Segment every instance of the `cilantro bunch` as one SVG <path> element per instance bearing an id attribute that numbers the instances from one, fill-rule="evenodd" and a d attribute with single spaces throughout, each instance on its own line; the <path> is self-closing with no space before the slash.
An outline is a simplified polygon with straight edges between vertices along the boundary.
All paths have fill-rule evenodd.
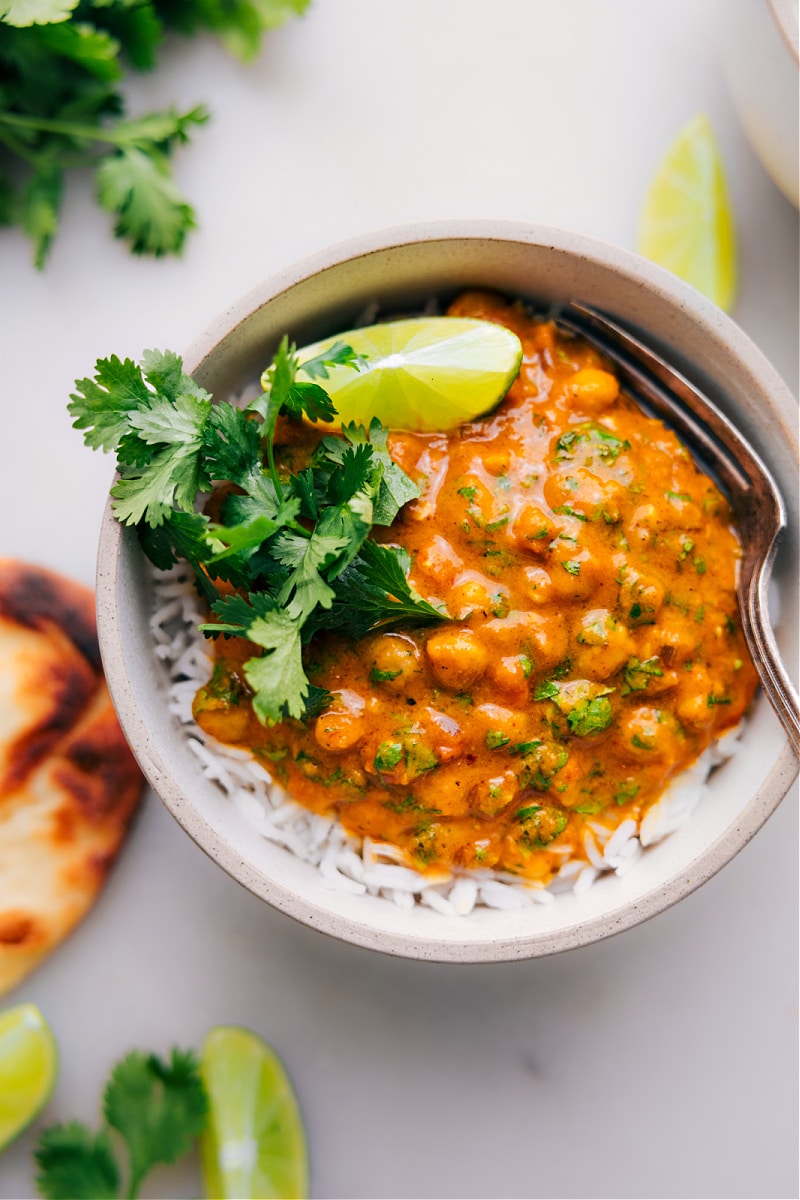
<path id="1" fill-rule="evenodd" d="M 42 1131 L 35 1154 L 38 1168 L 36 1183 L 40 1194 L 48 1200 L 105 1200 L 122 1195 L 135 1200 L 145 1177 L 156 1164 L 171 1164 L 190 1150 L 204 1127 L 208 1103 L 195 1054 L 173 1049 L 168 1061 L 134 1051 L 115 1066 L 103 1093 L 104 1127 L 96 1134 L 78 1120 L 56 1125 Z"/>
<path id="2" fill-rule="evenodd" d="M 96 362 L 95 378 L 78 381 L 68 409 L 90 448 L 116 452 L 119 477 L 111 492 L 113 513 L 120 522 L 136 527 L 144 550 L 156 567 L 167 569 L 179 560 L 190 562 L 215 618 L 201 627 L 207 636 L 241 636 L 262 648 L 244 667 L 255 713 L 265 723 L 309 715 L 327 702 L 327 694 L 311 686 L 303 666 L 302 649 L 316 632 L 327 628 L 354 637 L 401 623 L 432 623 L 447 617 L 415 593 L 407 579 L 409 562 L 403 549 L 368 538 L 374 526 L 389 526 L 404 504 L 419 495 L 417 486 L 388 455 L 386 429 L 375 419 L 368 430 L 350 425 L 320 441 L 309 466 L 295 474 L 280 466 L 274 445 L 278 418 L 332 422 L 336 410 L 319 380 L 327 378 L 327 368 L 340 363 L 358 369 L 364 361 L 340 341 L 300 366 L 295 348 L 284 338 L 262 379 L 264 391 L 243 409 L 225 401 L 217 403 L 183 371 L 182 360 L 172 352 L 147 351 L 140 365 L 114 357 Z M 228 485 L 217 522 L 197 510 L 200 497 L 219 484 Z"/>
<path id="3" fill-rule="evenodd" d="M 228 49 L 246 61 L 258 52 L 263 33 L 306 9 L 310 0 L 0 0 L 0 224 L 17 225 L 33 240 L 36 266 L 42 268 L 57 230 L 65 176 L 72 167 L 94 169 L 98 204 L 115 218 L 114 234 L 128 242 L 133 252 L 158 256 L 181 251 L 186 235 L 195 225 L 194 212 L 178 190 L 170 170 L 171 151 L 188 141 L 192 128 L 208 120 L 208 111 L 201 105 L 181 113 L 174 109 L 126 119 L 121 88 L 127 68 L 143 71 L 154 69 L 167 32 L 173 30 L 188 36 L 207 30 L 219 35 Z"/>

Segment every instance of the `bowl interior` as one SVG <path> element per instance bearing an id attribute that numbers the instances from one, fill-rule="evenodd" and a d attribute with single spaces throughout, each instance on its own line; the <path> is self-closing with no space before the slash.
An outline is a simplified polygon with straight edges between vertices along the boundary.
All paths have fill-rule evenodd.
<path id="1" fill-rule="evenodd" d="M 251 891 L 299 920 L 350 942 L 412 957 L 459 961 L 499 960 L 545 954 L 587 943 L 634 925 L 670 905 L 712 875 L 745 844 L 780 802 L 798 767 L 769 705 L 759 696 L 735 760 L 713 773 L 709 795 L 685 826 L 646 853 L 625 877 L 603 876 L 583 895 L 562 894 L 553 903 L 515 911 L 477 909 L 465 919 L 444 916 L 420 905 L 404 911 L 387 899 L 330 891 L 317 870 L 260 837 L 218 788 L 208 780 L 167 704 L 165 674 L 155 655 L 148 625 L 152 610 L 150 576 L 133 531 L 120 528 L 107 511 L 101 535 L 97 582 L 99 630 L 107 678 L 124 730 L 150 782 L 185 829 L 212 858 Z M 201 385 L 222 399 L 257 378 L 284 332 L 300 345 L 351 327 L 375 301 L 387 313 L 414 310 L 434 296 L 444 301 L 464 286 L 489 287 L 548 306 L 576 299 L 608 311 L 638 329 L 691 377 L 743 430 L 771 468 L 788 505 L 791 530 L 797 530 L 796 406 L 785 385 L 744 334 L 719 310 L 666 273 L 623 251 L 563 232 L 493 223 L 452 223 L 394 231 L 334 249 L 273 279 L 223 315 L 187 352 L 185 365 Z M 786 662 L 797 664 L 798 596 L 796 538 L 785 538 L 774 571 L 781 608 L 778 640 Z"/>

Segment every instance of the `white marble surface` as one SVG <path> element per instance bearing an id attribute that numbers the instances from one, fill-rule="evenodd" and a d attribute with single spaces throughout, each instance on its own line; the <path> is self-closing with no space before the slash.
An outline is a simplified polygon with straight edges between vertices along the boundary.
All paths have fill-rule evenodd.
<path id="1" fill-rule="evenodd" d="M 206 860 L 150 793 L 124 856 L 96 908 L 65 946 L 2 1003 L 36 1001 L 53 1024 L 62 1050 L 62 1077 L 44 1119 L 98 1119 L 98 1095 L 111 1064 L 131 1047 L 197 1046 L 213 1023 L 246 1023 L 274 1042 L 297 1084 L 309 1131 L 315 1197 L 788 1197 L 797 1195 L 798 828 L 796 795 L 788 798 L 751 844 L 709 884 L 666 914 L 609 942 L 551 959 L 511 965 L 459 968 L 394 960 L 331 941 L 266 908 Z M 500 217 L 562 225 L 630 248 L 648 177 L 670 137 L 698 110 L 711 114 L 728 168 L 741 244 L 741 292 L 734 315 L 796 391 L 798 347 L 798 216 L 764 173 L 739 130 L 717 56 L 725 0 L 675 0 L 669 5 L 623 0 L 314 0 L 307 16 L 272 36 L 258 62 L 243 69 L 210 40 L 172 45 L 159 72 L 130 91 L 133 112 L 166 102 L 210 104 L 215 119 L 176 160 L 179 180 L 197 207 L 200 224 L 181 261 L 136 260 L 111 239 L 85 177 L 72 181 L 50 266 L 37 276 L 21 236 L 0 230 L 0 452 L 6 499 L 0 550 L 93 581 L 96 535 L 112 467 L 71 431 L 65 405 L 73 381 L 108 353 L 136 356 L 147 346 L 182 348 L 221 309 L 269 273 L 335 240 L 399 222 L 449 216 Z M 0 1159 L 0 1198 L 33 1197 L 32 1131 Z M 200 1184 L 189 1166 L 155 1177 L 149 1196 L 196 1196 Z"/>

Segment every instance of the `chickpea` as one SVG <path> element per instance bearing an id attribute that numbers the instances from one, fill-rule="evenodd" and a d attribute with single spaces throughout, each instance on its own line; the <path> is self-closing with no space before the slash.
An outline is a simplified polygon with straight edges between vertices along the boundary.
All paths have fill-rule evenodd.
<path id="1" fill-rule="evenodd" d="M 624 487 L 614 479 L 604 480 L 586 467 L 571 467 L 553 474 L 546 482 L 544 489 L 545 498 L 553 510 L 557 512 L 569 509 L 585 519 L 601 518 L 612 525 L 620 519 L 620 506 L 625 493 Z"/>
<path id="2" fill-rule="evenodd" d="M 362 716 L 346 711 L 329 710 L 318 717 L 314 730 L 316 740 L 322 748 L 334 753 L 343 752 L 350 749 L 360 741 L 364 733 L 364 722 Z"/>
<path id="3" fill-rule="evenodd" d="M 593 595 L 600 587 L 605 575 L 602 565 L 596 555 L 569 542 L 561 541 L 554 553 L 554 560 L 551 575 L 554 594 L 566 600 L 575 600 Z"/>
<path id="4" fill-rule="evenodd" d="M 441 685 L 457 692 L 466 690 L 482 677 L 488 664 L 488 655 L 485 647 L 471 630 L 464 628 L 448 628 L 434 634 L 427 639 L 425 649 L 434 676 Z"/>
<path id="5" fill-rule="evenodd" d="M 528 730 L 528 721 L 525 712 L 490 703 L 486 703 L 475 707 L 473 711 L 475 734 L 481 746 L 485 748 L 488 736 L 496 745 L 500 745 L 500 738 L 507 738 L 509 743 L 515 744 L 525 741 Z"/>
<path id="6" fill-rule="evenodd" d="M 495 450 L 486 451 L 483 457 L 483 464 L 486 470 L 493 476 L 498 477 L 507 474 L 510 464 L 510 456 L 508 452 Z"/>
<path id="7" fill-rule="evenodd" d="M 626 617 L 634 624 L 652 625 L 663 605 L 665 594 L 665 586 L 655 577 L 641 575 L 633 569 L 627 568 L 622 577 L 619 596 L 619 602 Z"/>
<path id="8" fill-rule="evenodd" d="M 543 568 L 537 567 L 535 568 L 526 568 L 524 572 L 526 587 L 526 594 L 529 601 L 535 604 L 546 604 L 551 596 L 552 586 L 550 574 Z"/>
<path id="9" fill-rule="evenodd" d="M 592 413 L 600 412 L 608 408 L 617 400 L 619 393 L 619 383 L 615 376 L 606 371 L 593 368 L 581 368 L 568 380 L 568 394 L 576 401 L 576 406 Z"/>
<path id="10" fill-rule="evenodd" d="M 379 684 L 393 691 L 400 691 L 406 688 L 414 675 L 421 671 L 421 656 L 419 647 L 410 636 L 399 633 L 387 633 L 376 638 L 372 645 L 372 664 L 370 672 L 370 682 Z"/>
<path id="11" fill-rule="evenodd" d="M 595 609 L 584 615 L 578 638 L 580 648 L 574 657 L 576 666 L 587 678 L 599 680 L 608 679 L 624 666 L 628 659 L 635 654 L 636 644 L 626 626 L 616 620 L 607 609 Z"/>
<path id="12" fill-rule="evenodd" d="M 668 762 L 674 760 L 679 751 L 678 739 L 674 724 L 661 710 L 651 706 L 644 705 L 634 709 L 625 715 L 620 724 L 618 735 L 624 746 L 627 755 L 631 760 L 645 762 Z"/>
<path id="13" fill-rule="evenodd" d="M 537 671 L 544 671 L 564 660 L 568 651 L 568 633 L 566 623 L 534 612 L 514 612 L 508 617 L 487 622 L 483 630 L 493 658 L 503 652 L 507 654 L 514 652 L 528 654 L 532 660 Z"/>
<path id="14" fill-rule="evenodd" d="M 222 742 L 229 744 L 235 744 L 245 739 L 249 728 L 249 714 L 247 706 L 231 706 L 218 699 L 207 696 L 202 688 L 195 698 L 193 706 L 193 715 L 196 722 L 204 732 Z"/>
<path id="15" fill-rule="evenodd" d="M 515 700 L 523 703 L 528 693 L 528 680 L 533 668 L 533 662 L 525 655 L 503 656 L 498 660 L 492 660 L 489 665 L 488 672 L 489 677 L 499 690 Z"/>
<path id="16" fill-rule="evenodd" d="M 557 532 L 557 527 L 551 518 L 543 512 L 541 508 L 535 505 L 526 505 L 517 513 L 513 524 L 512 535 L 515 540 L 523 549 L 538 555 L 546 554 L 549 549 L 550 544 Z"/>
<path id="17" fill-rule="evenodd" d="M 491 607 L 491 599 L 490 592 L 486 585 L 477 578 L 467 576 L 462 581 L 457 583 L 450 592 L 448 608 L 462 620 L 472 611 L 477 610 L 488 613 Z"/>
<path id="18" fill-rule="evenodd" d="M 416 567 L 427 574 L 434 582 L 445 587 L 451 587 L 455 578 L 463 568 L 463 563 L 449 542 L 444 538 L 437 535 L 431 541 L 416 558 Z"/>
<path id="19" fill-rule="evenodd" d="M 508 769 L 496 776 L 481 781 L 474 786 L 469 795 L 470 807 L 485 816 L 494 816 L 508 806 L 514 799 L 518 791 L 518 781 L 515 773 L 512 769 Z"/>
<path id="20" fill-rule="evenodd" d="M 685 673 L 680 681 L 676 706 L 676 713 L 681 723 L 694 730 L 705 729 L 713 723 L 715 710 L 713 704 L 709 704 L 709 696 L 721 694 L 722 686 L 717 686 L 703 667 L 695 667 L 691 672 Z"/>

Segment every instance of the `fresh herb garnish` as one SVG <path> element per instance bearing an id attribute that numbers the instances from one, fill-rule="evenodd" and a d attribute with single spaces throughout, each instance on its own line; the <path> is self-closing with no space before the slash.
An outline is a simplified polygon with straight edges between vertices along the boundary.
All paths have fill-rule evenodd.
<path id="1" fill-rule="evenodd" d="M 106 1125 L 96 1134 L 76 1120 L 43 1130 L 34 1154 L 39 1168 L 36 1183 L 40 1194 L 48 1200 L 94 1200 L 122 1195 L 134 1200 L 151 1169 L 158 1164 L 171 1164 L 189 1151 L 204 1125 L 208 1103 L 195 1055 L 174 1048 L 168 1061 L 137 1052 L 130 1053 L 115 1066 L 104 1091 L 103 1108 Z M 113 1131 L 120 1135 L 125 1148 L 125 1165 L 123 1170 Z"/>
<path id="2" fill-rule="evenodd" d="M 324 378 L 328 365 L 360 366 L 361 359 L 340 342 L 324 355 L 299 367 L 295 350 L 284 337 L 262 379 L 265 391 L 242 410 L 225 401 L 217 403 L 183 371 L 181 358 L 171 353 L 147 352 L 140 365 L 114 358 L 98 361 L 94 378 L 78 381 L 68 409 L 89 446 L 117 452 L 119 480 L 112 489 L 112 510 L 119 521 L 136 527 L 145 553 L 162 570 L 183 558 L 191 564 L 216 619 L 200 627 L 207 636 L 240 636 L 263 649 L 243 666 L 256 714 L 265 724 L 310 714 L 325 695 L 310 685 L 302 661 L 302 648 L 319 629 L 332 628 L 352 638 L 402 622 L 433 623 L 447 617 L 416 594 L 408 582 L 409 559 L 401 548 L 367 540 L 373 525 L 390 525 L 402 506 L 419 494 L 416 486 L 388 455 L 386 430 L 374 419 L 368 431 L 350 424 L 339 437 L 322 438 L 310 467 L 295 475 L 279 470 L 274 447 L 278 417 L 332 422 L 336 413 L 326 391 L 314 380 Z M 219 523 L 194 510 L 198 497 L 221 481 L 235 487 L 221 504 Z M 220 595 L 219 579 L 235 587 L 236 594 Z M 297 380 L 300 372 L 313 376 L 312 382 Z"/>
<path id="3" fill-rule="evenodd" d="M 202 105 L 181 113 L 171 109 L 126 119 L 121 85 L 126 69 L 152 70 L 168 32 L 174 30 L 188 36 L 205 29 L 218 35 L 229 50 L 246 62 L 258 53 L 263 33 L 306 9 L 310 0 L 147 0 L 6 0 L 0 3 L 0 141 L 9 170 L 0 170 L 0 223 L 18 225 L 33 242 L 36 267 L 42 268 L 57 230 L 66 174 L 72 168 L 95 168 L 97 203 L 115 218 L 115 235 L 126 240 L 134 252 L 157 255 L 179 252 L 195 222 L 193 210 L 180 193 L 170 171 L 170 152 L 189 140 L 191 128 L 206 121 L 209 115 Z"/>
<path id="4" fill-rule="evenodd" d="M 626 695 L 633 691 L 645 690 L 648 686 L 650 679 L 654 677 L 662 677 L 663 673 L 659 657 L 655 656 L 642 661 L 634 657 L 629 659 L 623 671 L 624 682 L 621 691 L 621 695 Z"/>

